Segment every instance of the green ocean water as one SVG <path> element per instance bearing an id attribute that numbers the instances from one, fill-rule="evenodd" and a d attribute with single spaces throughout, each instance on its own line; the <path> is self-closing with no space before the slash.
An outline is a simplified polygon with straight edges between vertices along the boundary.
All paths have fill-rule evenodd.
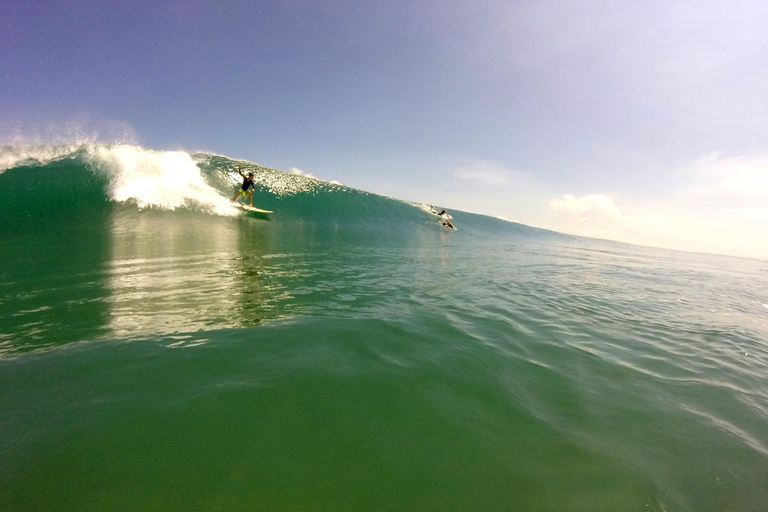
<path id="1" fill-rule="evenodd" d="M 258 176 L 254 204 L 276 213 L 255 217 L 230 206 L 236 162 L 217 156 L 102 145 L 73 148 L 3 148 L 0 185 L 0 510 L 298 510 L 765 511 L 768 501 L 768 262 L 675 252 L 568 236 L 453 210 L 454 231 L 416 205 L 242 162 Z M 42 182 L 53 189 L 43 198 L 37 193 Z"/>

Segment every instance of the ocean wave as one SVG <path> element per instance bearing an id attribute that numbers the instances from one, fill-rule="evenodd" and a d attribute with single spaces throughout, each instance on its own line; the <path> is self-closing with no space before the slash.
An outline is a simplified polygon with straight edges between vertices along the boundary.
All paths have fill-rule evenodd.
<path id="1" fill-rule="evenodd" d="M 101 215 L 105 204 L 132 206 L 140 210 L 190 211 L 219 216 L 240 216 L 245 214 L 230 201 L 242 181 L 238 171 L 255 173 L 253 205 L 274 212 L 280 220 L 298 219 L 323 224 L 357 224 L 370 231 L 396 230 L 406 226 L 421 226 L 429 230 L 445 230 L 425 204 L 403 201 L 293 172 L 287 172 L 250 162 L 204 152 L 166 151 L 125 144 L 84 142 L 67 145 L 17 145 L 0 147 L 0 201 L 27 229 L 31 215 L 47 212 L 60 216 L 88 209 L 92 215 Z M 552 236 L 548 232 L 483 216 L 451 211 L 458 218 L 452 222 L 458 228 L 468 227 L 472 236 L 495 240 L 500 236 Z"/>

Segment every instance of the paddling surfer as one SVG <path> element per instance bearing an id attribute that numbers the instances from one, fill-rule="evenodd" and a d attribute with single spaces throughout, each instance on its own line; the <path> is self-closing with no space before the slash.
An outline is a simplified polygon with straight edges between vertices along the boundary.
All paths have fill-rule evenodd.
<path id="1" fill-rule="evenodd" d="M 236 201 L 238 195 L 246 196 L 246 194 L 249 196 L 250 206 L 253 207 L 252 200 L 252 194 L 251 187 L 255 190 L 255 186 L 254 181 L 255 177 L 253 172 L 251 172 L 246 176 L 241 170 L 242 165 L 238 163 L 238 167 L 237 171 L 241 176 L 243 178 L 243 182 L 240 188 L 236 192 L 231 201 Z"/>

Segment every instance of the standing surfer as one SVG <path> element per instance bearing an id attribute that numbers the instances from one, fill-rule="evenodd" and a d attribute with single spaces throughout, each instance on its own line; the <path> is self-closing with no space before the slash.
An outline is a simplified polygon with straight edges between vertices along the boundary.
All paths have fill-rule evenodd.
<path id="1" fill-rule="evenodd" d="M 455 227 L 450 221 L 451 216 L 444 210 L 443 210 L 438 214 L 437 214 L 440 218 L 440 224 L 451 229 L 455 229 Z"/>
<path id="2" fill-rule="evenodd" d="M 242 165 L 238 163 L 238 167 L 237 171 L 241 176 L 243 178 L 243 182 L 240 188 L 236 192 L 231 201 L 236 201 L 237 196 L 240 195 L 245 196 L 246 192 L 249 197 L 250 202 L 250 206 L 253 207 L 252 199 L 252 195 L 251 188 L 255 189 L 254 181 L 255 177 L 253 172 L 250 172 L 247 176 L 241 172 Z"/>

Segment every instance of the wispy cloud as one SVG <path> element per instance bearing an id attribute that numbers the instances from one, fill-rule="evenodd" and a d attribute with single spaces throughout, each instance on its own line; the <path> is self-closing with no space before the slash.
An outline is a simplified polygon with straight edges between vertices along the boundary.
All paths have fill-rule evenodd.
<path id="1" fill-rule="evenodd" d="M 558 199 L 552 199 L 549 203 L 549 209 L 554 212 L 577 216 L 579 222 L 605 222 L 645 226 L 651 229 L 664 229 L 668 226 L 664 212 L 647 212 L 637 215 L 626 215 L 616 206 L 615 201 L 611 196 L 604 194 L 591 194 L 580 197 L 565 195 Z"/>
<path id="2" fill-rule="evenodd" d="M 418 201 L 483 214 L 502 217 L 525 223 L 533 223 L 533 218 L 524 214 L 540 207 L 542 199 L 547 197 L 546 186 L 532 172 L 499 162 L 465 157 L 449 157 L 443 160 L 424 164 L 432 171 L 428 181 L 414 179 L 410 184 L 411 196 Z"/>
<path id="3" fill-rule="evenodd" d="M 463 180 L 469 181 L 476 185 L 485 186 L 506 186 L 517 185 L 528 182 L 533 178 L 530 172 L 513 169 L 506 167 L 499 163 L 488 161 L 476 161 L 459 165 L 453 172 L 454 177 Z"/>
<path id="4" fill-rule="evenodd" d="M 680 197 L 688 202 L 695 202 L 718 208 L 731 208 L 742 209 L 754 207 L 768 208 L 768 157 L 743 157 L 723 158 L 717 152 L 702 158 L 683 168 L 682 172 L 688 175 L 696 182 L 683 191 Z"/>
<path id="5" fill-rule="evenodd" d="M 580 220 L 588 220 L 592 217 L 622 218 L 623 215 L 616 206 L 614 200 L 610 196 L 603 194 L 591 194 L 581 197 L 576 197 L 572 195 L 565 195 L 560 199 L 552 199 L 549 203 L 549 208 L 554 211 L 569 214 L 574 214 L 580 216 Z"/>

